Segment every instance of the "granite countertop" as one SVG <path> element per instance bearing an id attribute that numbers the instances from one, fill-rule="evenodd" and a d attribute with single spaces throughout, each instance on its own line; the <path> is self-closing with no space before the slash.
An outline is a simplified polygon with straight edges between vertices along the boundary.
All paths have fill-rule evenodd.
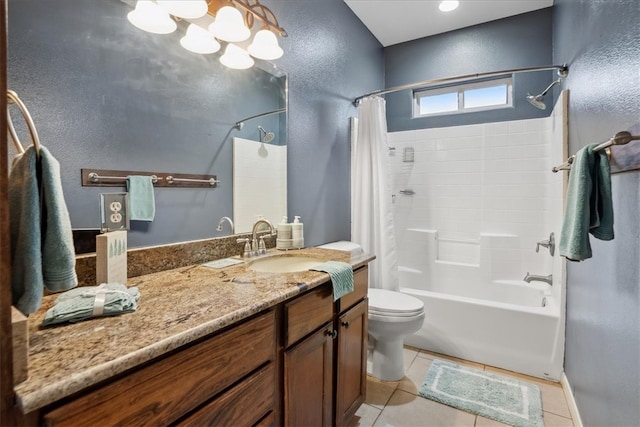
<path id="1" fill-rule="evenodd" d="M 120 316 L 97 318 L 73 324 L 42 328 L 41 324 L 45 313 L 54 303 L 55 295 L 45 297 L 39 311 L 29 316 L 29 379 L 15 386 L 18 407 L 26 414 L 109 378 L 255 314 L 328 281 L 328 273 L 308 271 L 290 273 L 261 273 L 250 270 L 243 263 L 220 269 L 205 267 L 199 264 L 127 279 L 127 286 L 137 286 L 141 294 L 138 311 Z M 353 259 L 347 252 L 316 248 L 307 248 L 286 253 L 292 255 L 302 255 L 350 263 L 354 270 L 373 260 L 375 256 L 365 255 Z M 283 255 L 280 251 L 270 250 L 266 256 Z"/>

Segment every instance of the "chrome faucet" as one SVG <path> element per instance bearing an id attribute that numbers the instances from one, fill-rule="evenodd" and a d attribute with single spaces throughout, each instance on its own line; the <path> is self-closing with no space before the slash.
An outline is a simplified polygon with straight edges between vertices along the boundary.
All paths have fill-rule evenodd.
<path id="1" fill-rule="evenodd" d="M 551 233 L 548 240 L 544 240 L 536 243 L 536 253 L 539 252 L 540 246 L 544 247 L 549 249 L 550 255 L 553 256 L 555 251 L 555 241 L 554 234 L 552 231 Z"/>
<path id="2" fill-rule="evenodd" d="M 223 225 L 225 221 L 229 223 L 231 234 L 234 234 L 234 224 L 230 217 L 224 216 L 219 221 L 216 228 L 217 231 L 222 231 L 223 229 Z"/>
<path id="3" fill-rule="evenodd" d="M 276 232 L 271 222 L 263 218 L 259 218 L 253 225 L 251 239 L 247 238 L 243 238 L 237 239 L 237 243 L 244 243 L 242 255 L 244 258 L 257 256 L 266 253 L 266 245 L 264 241 L 264 235 L 259 237 L 259 243 L 257 233 L 260 225 L 267 225 L 269 228 L 269 235 L 274 236 Z"/>
<path id="4" fill-rule="evenodd" d="M 537 281 L 544 282 L 550 285 L 552 285 L 552 274 L 548 275 L 549 276 L 536 275 L 532 275 L 528 272 L 527 271 L 526 275 L 523 280 L 528 283 L 530 283 L 533 281 Z"/>

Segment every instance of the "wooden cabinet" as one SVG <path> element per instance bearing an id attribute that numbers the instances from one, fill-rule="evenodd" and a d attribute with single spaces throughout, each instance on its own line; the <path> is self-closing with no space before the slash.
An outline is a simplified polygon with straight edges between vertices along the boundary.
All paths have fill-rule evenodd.
<path id="1" fill-rule="evenodd" d="M 336 398 L 336 426 L 346 425 L 365 399 L 366 387 L 366 375 L 368 328 L 368 299 L 363 299 L 355 306 L 339 316 L 338 321 L 336 377 L 337 377 Z"/>
<path id="2" fill-rule="evenodd" d="M 50 426 L 105 425 L 165 425 L 173 423 L 213 398 L 223 401 L 236 401 L 232 399 L 221 397 L 221 392 L 262 366 L 269 366 L 276 358 L 276 333 L 275 312 L 271 310 L 227 331 L 173 354 L 43 414 L 45 423 Z M 273 399 L 275 386 L 273 370 L 260 371 L 258 378 L 250 377 L 248 381 L 260 382 L 261 389 L 266 391 L 259 402 L 263 410 L 255 415 L 251 423 L 256 423 L 274 407 Z M 231 413 L 224 416 L 223 420 L 233 420 L 237 414 Z M 207 418 L 208 414 L 202 413 L 196 420 Z M 233 388 L 230 393 L 239 394 Z M 257 406 L 258 402 L 246 402 Z M 214 408 L 221 405 L 213 403 Z"/>
<path id="3" fill-rule="evenodd" d="M 285 404 L 285 417 L 284 424 L 288 426 L 332 426 L 333 350 L 333 345 L 335 333 L 332 323 L 329 323 L 285 352 L 284 357 L 285 388 L 284 392 Z"/>
<path id="4" fill-rule="evenodd" d="M 368 317 L 367 302 L 368 271 L 365 266 L 354 273 L 354 291 L 334 304 L 330 283 L 314 290 L 286 304 L 284 312 L 285 336 L 284 367 L 285 382 L 284 387 L 285 404 L 284 409 L 284 426 L 325 426 L 330 425 L 341 426 L 347 424 L 365 399 L 366 383 L 367 321 Z M 303 326 L 297 324 L 302 321 Z"/>
<path id="5" fill-rule="evenodd" d="M 331 284 L 327 283 L 255 316 L 116 377 L 40 410 L 20 416 L 24 423 L 54 426 L 99 425 L 164 425 L 197 426 L 215 425 L 292 426 L 345 426 L 364 400 L 366 381 L 367 320 L 367 266 L 354 272 L 354 291 L 334 303 Z"/>

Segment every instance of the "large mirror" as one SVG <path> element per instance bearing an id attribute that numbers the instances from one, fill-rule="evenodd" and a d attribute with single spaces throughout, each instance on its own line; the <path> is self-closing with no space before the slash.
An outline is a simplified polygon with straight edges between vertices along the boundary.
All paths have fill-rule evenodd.
<path id="1" fill-rule="evenodd" d="M 242 204 L 234 204 L 234 193 L 256 190 L 250 185 L 234 185 L 234 138 L 253 141 L 255 154 L 259 160 L 287 144 L 287 77 L 275 64 L 257 60 L 255 66 L 246 70 L 229 69 L 219 62 L 220 52 L 209 55 L 195 54 L 182 48 L 179 41 L 185 34 L 186 22 L 179 22 L 175 33 L 163 35 L 147 33 L 133 26 L 126 18 L 135 3 L 127 0 L 59 0 L 44 3 L 40 0 L 11 0 L 8 5 L 8 87 L 18 93 L 31 112 L 42 142 L 61 163 L 63 189 L 74 229 L 96 229 L 100 225 L 99 202 L 101 193 L 126 191 L 123 187 L 82 187 L 80 170 L 91 168 L 121 171 L 164 172 L 216 175 L 220 182 L 216 188 L 155 188 L 156 215 L 152 222 L 131 222 L 129 247 L 140 247 L 230 235 L 230 227 L 225 223 L 220 232 L 215 228 L 222 217 L 239 218 L 240 214 L 253 219 L 266 213 L 268 208 L 252 207 L 252 211 L 240 212 Z M 280 166 L 285 172 L 281 198 L 286 201 L 286 163 Z M 236 232 L 247 232 L 246 225 L 240 225 Z M 260 203 L 271 203 L 272 197 Z M 23 127 L 18 133 L 27 135 Z"/>

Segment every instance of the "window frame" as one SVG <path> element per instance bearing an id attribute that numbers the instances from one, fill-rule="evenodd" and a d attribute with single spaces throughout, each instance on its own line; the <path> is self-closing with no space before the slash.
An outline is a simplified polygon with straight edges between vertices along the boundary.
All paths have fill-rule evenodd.
<path id="1" fill-rule="evenodd" d="M 459 114 L 510 108 L 513 108 L 513 75 L 497 77 L 496 78 L 470 81 L 459 83 L 420 88 L 413 91 L 413 95 L 412 118 L 420 118 Z M 464 108 L 464 93 L 470 90 L 501 86 L 506 84 L 506 103 L 502 104 L 482 106 L 470 108 Z M 458 106 L 457 110 L 432 113 L 420 114 L 420 98 L 427 96 L 436 96 L 449 93 L 457 93 Z"/>

